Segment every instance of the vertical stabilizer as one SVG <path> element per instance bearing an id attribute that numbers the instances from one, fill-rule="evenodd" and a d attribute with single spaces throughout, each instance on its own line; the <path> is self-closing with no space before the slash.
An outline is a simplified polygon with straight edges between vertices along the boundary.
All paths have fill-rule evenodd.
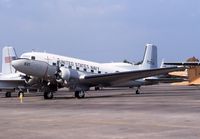
<path id="1" fill-rule="evenodd" d="M 161 63 L 160 68 L 165 68 L 168 67 L 164 64 L 165 62 L 164 61 L 166 60 L 162 59 Z"/>
<path id="2" fill-rule="evenodd" d="M 7 46 L 3 48 L 2 53 L 2 73 L 5 74 L 14 73 L 15 71 L 16 70 L 12 67 L 11 62 L 11 61 L 16 59 L 17 57 L 15 50 L 13 47 L 7 47 Z"/>
<path id="3" fill-rule="evenodd" d="M 144 69 L 148 69 L 157 68 L 157 47 L 155 45 L 151 44 L 146 44 L 144 58 L 142 64 L 142 68 Z"/>

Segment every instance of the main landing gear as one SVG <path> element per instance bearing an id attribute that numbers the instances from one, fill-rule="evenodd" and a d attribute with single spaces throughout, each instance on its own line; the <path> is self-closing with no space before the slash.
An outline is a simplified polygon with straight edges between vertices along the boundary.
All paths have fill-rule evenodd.
<path id="1" fill-rule="evenodd" d="M 54 93 L 54 92 L 49 91 L 45 91 L 44 94 L 44 99 L 53 99 Z"/>
<path id="2" fill-rule="evenodd" d="M 96 91 L 100 90 L 100 87 L 96 86 L 95 88 L 95 92 Z"/>
<path id="3" fill-rule="evenodd" d="M 55 84 L 47 83 L 47 84 L 44 89 L 44 99 L 53 99 L 55 91 L 57 91 L 57 85 Z"/>
<path id="4" fill-rule="evenodd" d="M 75 97 L 79 99 L 82 98 L 86 97 L 85 96 L 85 92 L 83 91 L 75 91 Z"/>
<path id="5" fill-rule="evenodd" d="M 53 99 L 54 96 L 54 92 L 50 91 L 45 91 L 44 94 L 44 99 Z M 76 98 L 80 99 L 85 97 L 85 92 L 83 91 L 75 91 L 75 93 L 74 94 Z"/>

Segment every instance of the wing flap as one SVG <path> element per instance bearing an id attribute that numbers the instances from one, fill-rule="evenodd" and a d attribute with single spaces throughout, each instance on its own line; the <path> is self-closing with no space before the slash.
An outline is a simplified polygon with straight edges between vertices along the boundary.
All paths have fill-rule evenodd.
<path id="1" fill-rule="evenodd" d="M 163 83 L 167 83 L 180 82 L 185 81 L 185 79 L 183 78 L 160 78 L 156 79 L 145 79 L 146 81 L 155 82 Z"/>

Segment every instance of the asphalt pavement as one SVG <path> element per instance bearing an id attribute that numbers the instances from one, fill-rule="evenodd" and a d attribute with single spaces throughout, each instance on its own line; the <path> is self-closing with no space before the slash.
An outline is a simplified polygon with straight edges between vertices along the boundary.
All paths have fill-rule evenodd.
<path id="1" fill-rule="evenodd" d="M 27 93 L 23 99 L 23 103 L 20 103 L 20 99 L 15 96 L 18 94 L 13 94 L 13 97 L 9 98 L 5 98 L 3 93 L 0 94 L 0 139 L 200 139 L 200 88 L 196 87 L 191 87 L 163 85 L 156 85 L 154 86 L 150 86 L 142 87 L 140 96 L 135 94 L 135 90 L 126 88 L 111 89 L 111 88 L 98 91 L 90 91 L 86 93 L 86 99 L 75 99 L 72 92 L 68 92 L 64 90 L 57 92 L 53 100 L 44 100 L 42 94 L 43 93 Z"/>

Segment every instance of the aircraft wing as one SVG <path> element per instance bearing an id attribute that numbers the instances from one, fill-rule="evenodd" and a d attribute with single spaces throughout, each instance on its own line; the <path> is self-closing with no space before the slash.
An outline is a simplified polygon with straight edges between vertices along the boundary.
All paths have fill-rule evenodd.
<path id="1" fill-rule="evenodd" d="M 105 86 L 109 86 L 114 84 L 131 80 L 135 80 L 147 77 L 163 74 L 174 71 L 184 70 L 186 68 L 182 67 L 169 67 L 167 68 L 160 68 L 154 69 L 140 70 L 134 71 L 120 72 L 104 74 L 92 75 L 86 75 L 80 79 L 80 83 L 85 84 L 89 84 L 90 86 L 99 85 L 99 84 Z"/>

